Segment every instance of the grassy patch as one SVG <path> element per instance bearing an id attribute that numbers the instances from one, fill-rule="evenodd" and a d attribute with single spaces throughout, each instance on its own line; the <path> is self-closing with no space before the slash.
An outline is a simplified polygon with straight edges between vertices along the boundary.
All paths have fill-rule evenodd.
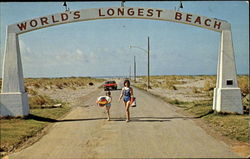
<path id="1" fill-rule="evenodd" d="M 209 125 L 213 128 L 221 133 L 222 135 L 227 136 L 232 139 L 239 140 L 237 141 L 249 142 L 249 119 L 250 119 L 248 115 L 223 114 L 213 113 L 212 106 L 212 100 L 203 101 L 189 102 L 179 102 L 181 101 L 175 102 L 175 99 L 174 102 L 170 102 L 171 104 L 175 104 L 176 106 L 180 107 L 199 118 L 203 119 Z"/>
<path id="2" fill-rule="evenodd" d="M 63 89 L 64 88 L 72 88 L 88 86 L 90 83 L 94 83 L 93 84 L 105 81 L 104 79 L 99 79 L 88 77 L 66 77 L 62 78 L 26 78 L 24 83 L 26 87 L 33 87 L 37 89 L 40 88 L 46 89 L 51 88 Z"/>
<path id="3" fill-rule="evenodd" d="M 176 99 L 164 98 L 165 101 L 171 104 L 174 104 L 179 106 L 188 105 L 188 102 L 184 102 Z"/>
<path id="4" fill-rule="evenodd" d="M 212 91 L 215 87 L 215 81 L 207 80 L 206 79 L 203 90 L 206 91 Z"/>
<path id="5" fill-rule="evenodd" d="M 61 101 L 52 99 L 48 96 L 44 95 L 35 95 L 37 96 L 33 96 L 29 97 L 29 104 L 31 109 L 42 108 L 50 107 L 56 104 L 61 103 L 62 103 Z"/>
<path id="6" fill-rule="evenodd" d="M 90 85 L 94 85 L 104 81 L 104 79 L 98 79 L 87 77 L 70 77 L 68 78 L 25 78 L 25 90 L 29 95 L 29 100 L 30 112 L 29 116 L 23 118 L 19 118 L 9 117 L 1 118 L 1 129 L 0 131 L 1 139 L 0 156 L 3 157 L 4 153 L 12 151 L 29 138 L 35 135 L 48 125 L 48 124 L 52 122 L 56 122 L 58 118 L 70 111 L 70 107 L 61 101 L 52 99 L 48 96 L 44 95 L 40 95 L 35 89 L 59 89 L 70 88 L 74 89 Z M 59 102 L 63 106 L 55 108 L 55 104 L 59 104 Z M 2 81 L 0 78 L 0 84 Z"/>
<path id="7" fill-rule="evenodd" d="M 239 87 L 241 90 L 242 94 L 249 94 L 249 76 L 241 75 L 243 76 L 238 76 L 237 78 Z"/>
<path id="8" fill-rule="evenodd" d="M 214 129 L 219 132 L 223 135 L 236 140 L 245 142 L 249 142 L 249 115 L 224 114 L 213 113 L 212 107 L 213 103 L 213 90 L 216 85 L 216 76 L 209 76 L 203 75 L 205 76 L 154 76 L 150 77 L 151 81 L 151 86 L 156 88 L 158 87 L 164 89 L 169 89 L 176 84 L 180 85 L 186 83 L 183 81 L 194 80 L 196 81 L 201 80 L 205 80 L 203 88 L 192 87 L 191 94 L 197 94 L 202 92 L 204 95 L 204 97 L 209 97 L 211 100 L 204 100 L 189 102 L 184 102 L 176 99 L 172 99 L 165 97 L 157 95 L 158 96 L 167 102 L 181 108 L 186 111 L 198 118 L 200 118 L 203 120 Z M 244 108 L 245 113 L 249 114 L 249 77 L 244 75 L 239 75 L 241 76 L 237 76 L 238 84 L 241 90 Z M 146 83 L 141 83 L 134 86 L 145 89 Z M 146 81 L 146 77 L 140 77 L 142 78 L 141 82 Z M 178 89 L 182 89 L 179 86 Z"/>
<path id="9" fill-rule="evenodd" d="M 45 127 L 51 122 L 55 122 L 59 117 L 68 112 L 69 112 L 70 108 L 69 106 L 65 105 L 64 106 L 60 108 L 46 109 L 32 109 L 30 110 L 30 114 L 28 117 L 24 118 L 15 118 L 1 119 L 1 143 L 0 152 L 2 153 L 11 151 L 29 138 L 33 136 L 43 129 Z"/>
<path id="10" fill-rule="evenodd" d="M 168 102 L 182 108 L 190 113 L 203 120 L 208 124 L 214 129 L 220 132 L 222 135 L 227 136 L 232 139 L 239 140 L 237 141 L 249 142 L 249 119 L 250 119 L 248 115 L 244 115 L 226 114 L 221 114 L 213 113 L 212 106 L 212 99 L 210 100 L 203 101 L 187 102 L 183 102 L 172 100 L 175 102 Z"/>
<path id="11" fill-rule="evenodd" d="M 147 85 L 144 83 L 135 83 L 132 85 L 138 88 L 143 90 L 147 90 Z"/>
<path id="12" fill-rule="evenodd" d="M 202 117 L 207 115 L 213 112 L 212 107 L 210 106 L 203 105 L 199 106 L 196 106 L 192 107 L 189 109 L 187 110 L 196 116 L 197 117 Z"/>
<path id="13" fill-rule="evenodd" d="M 206 121 L 206 122 L 216 130 L 222 133 L 222 135 L 230 137 L 231 139 L 235 139 L 240 141 L 249 142 L 249 116 L 247 115 L 235 115 L 229 114 L 225 115 L 221 114 L 210 114 L 202 118 Z"/>
<path id="14" fill-rule="evenodd" d="M 227 114 L 223 114 L 213 113 L 212 106 L 212 99 L 210 100 L 204 101 L 188 102 L 184 102 L 173 100 L 169 100 L 168 102 L 182 108 L 190 113 L 203 120 L 214 129 L 220 132 L 222 135 L 227 136 L 232 139 L 239 140 L 237 141 L 249 142 L 249 130 L 250 132 L 249 125 L 249 115 L 245 115 Z"/>

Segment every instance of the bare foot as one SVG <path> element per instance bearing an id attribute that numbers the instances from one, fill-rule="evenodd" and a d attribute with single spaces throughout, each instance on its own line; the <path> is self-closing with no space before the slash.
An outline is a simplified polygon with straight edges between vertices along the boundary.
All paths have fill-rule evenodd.
<path id="1" fill-rule="evenodd" d="M 126 122 L 127 122 L 131 121 L 127 119 Z"/>
<path id="2" fill-rule="evenodd" d="M 110 121 L 110 118 L 107 118 L 107 121 Z"/>

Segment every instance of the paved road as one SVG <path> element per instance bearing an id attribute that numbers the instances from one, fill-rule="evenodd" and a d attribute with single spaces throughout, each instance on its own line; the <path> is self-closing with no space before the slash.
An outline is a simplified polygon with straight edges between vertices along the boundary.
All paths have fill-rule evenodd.
<path id="1" fill-rule="evenodd" d="M 14 159 L 43 159 L 86 158 L 176 158 L 180 157 L 185 158 L 214 158 L 226 158 L 240 157 L 230 151 L 229 147 L 222 142 L 217 140 L 210 136 L 191 119 L 175 112 L 175 108 L 161 100 L 155 97 L 137 89 L 135 91 L 138 106 L 135 108 L 131 108 L 132 121 L 128 123 L 125 120 L 125 115 L 123 103 L 118 103 L 117 100 L 121 91 L 112 91 L 113 101 L 111 111 L 111 121 L 106 121 L 106 115 L 104 109 L 95 106 L 96 97 L 104 94 L 103 90 L 99 89 L 96 93 L 86 100 L 87 98 L 79 99 L 79 107 L 76 108 L 63 119 L 53 125 L 48 133 L 36 143 L 20 152 L 8 156 Z"/>

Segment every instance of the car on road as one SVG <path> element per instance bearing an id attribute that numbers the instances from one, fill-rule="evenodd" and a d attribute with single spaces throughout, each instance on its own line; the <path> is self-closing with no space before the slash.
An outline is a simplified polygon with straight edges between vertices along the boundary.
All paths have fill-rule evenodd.
<path id="1" fill-rule="evenodd" d="M 117 90 L 117 85 L 116 81 L 106 81 L 103 85 L 105 91 L 110 90 Z"/>

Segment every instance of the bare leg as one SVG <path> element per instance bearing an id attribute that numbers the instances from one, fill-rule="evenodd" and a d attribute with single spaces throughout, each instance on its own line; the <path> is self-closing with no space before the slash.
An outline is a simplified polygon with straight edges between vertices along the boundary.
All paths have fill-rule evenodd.
<path id="1" fill-rule="evenodd" d="M 126 109 L 126 102 L 124 101 L 125 112 L 125 116 L 127 116 Z"/>
<path id="2" fill-rule="evenodd" d="M 110 111 L 110 106 L 106 106 L 107 118 L 108 121 L 110 121 L 110 114 L 109 109 Z"/>
<path id="3" fill-rule="evenodd" d="M 130 106 L 130 102 L 129 100 L 126 104 L 125 110 L 126 108 L 126 113 L 127 121 L 126 119 L 127 122 L 130 121 L 130 111 L 129 110 Z"/>

